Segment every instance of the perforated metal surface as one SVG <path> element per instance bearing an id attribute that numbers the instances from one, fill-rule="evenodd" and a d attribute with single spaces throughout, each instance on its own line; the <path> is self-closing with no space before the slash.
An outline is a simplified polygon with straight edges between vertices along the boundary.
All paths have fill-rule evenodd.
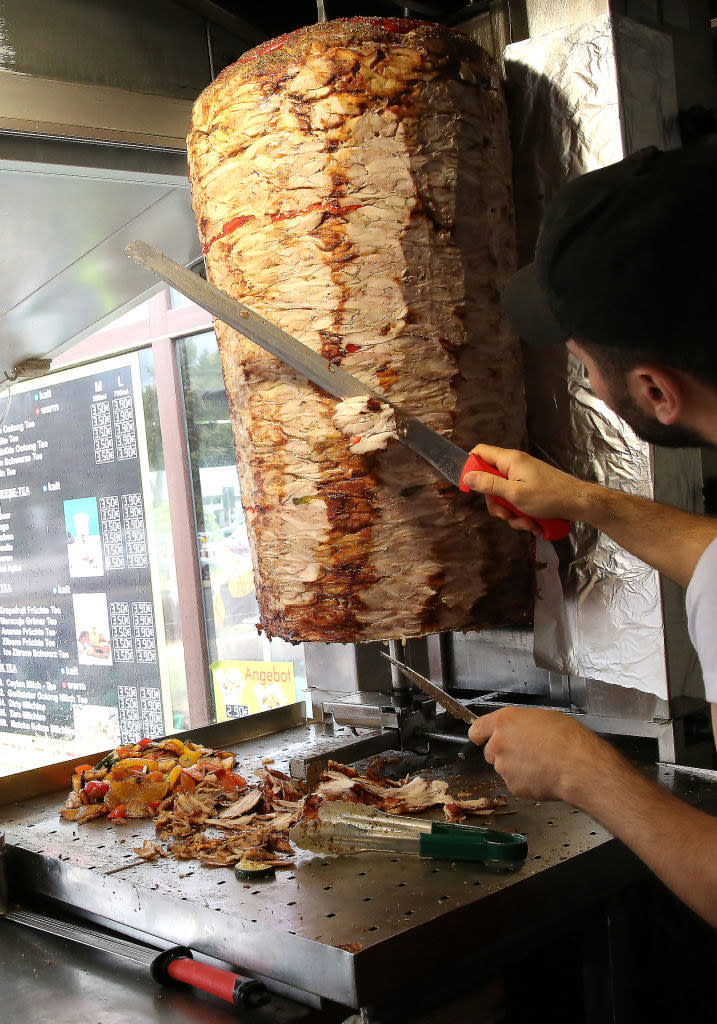
<path id="1" fill-rule="evenodd" d="M 555 884 L 555 898 L 561 898 L 569 864 L 574 868 L 583 854 L 616 846 L 606 831 L 583 813 L 558 803 L 533 804 L 510 799 L 513 814 L 482 819 L 487 825 L 527 834 L 530 853 L 525 867 L 516 874 L 494 874 L 475 864 L 437 862 L 380 854 L 340 858 L 297 853 L 295 870 L 279 871 L 275 881 L 250 884 L 239 882 L 230 870 L 171 860 L 143 864 L 109 876 L 103 873 L 134 859 L 132 848 L 155 836 L 152 822 L 117 827 L 100 820 L 81 826 L 58 818 L 62 799 L 56 795 L 6 807 L 5 826 L 14 881 L 90 912 L 177 943 L 181 943 L 287 983 L 354 1006 L 368 1001 L 378 982 L 360 969 L 376 946 L 410 937 L 416 955 L 429 950 L 448 920 L 464 926 L 469 922 L 485 925 L 490 915 L 521 904 L 535 885 Z M 300 729 L 241 745 L 239 762 L 245 774 L 269 757 L 283 770 L 292 756 L 328 742 L 327 735 Z M 497 776 L 478 757 L 430 770 L 451 781 L 453 792 L 504 792 Z M 585 889 L 594 884 L 594 857 L 585 860 Z M 703 780 L 689 779 L 691 790 L 707 785 Z M 391 954 L 381 945 L 382 958 Z M 505 917 L 503 931 L 512 921 Z"/>
<path id="2" fill-rule="evenodd" d="M 323 857 L 298 851 L 296 869 L 277 872 L 276 881 L 248 885 L 238 882 L 231 871 L 171 860 L 142 864 L 110 877 L 102 874 L 136 858 L 131 848 L 156 837 L 151 823 L 120 827 L 94 822 L 81 826 L 57 820 L 57 801 L 46 798 L 34 814 L 6 821 L 8 841 L 13 845 L 103 878 L 101 885 L 107 892 L 127 886 L 155 892 L 213 910 L 236 915 L 246 922 L 270 928 L 279 927 L 299 936 L 334 946 L 359 942 L 364 946 L 439 915 L 448 906 L 460 906 L 493 893 L 608 840 L 607 832 L 582 813 L 557 804 L 525 805 L 514 815 L 482 819 L 494 827 L 520 831 L 529 837 L 529 860 L 519 874 L 494 874 L 474 864 L 439 862 L 380 854 L 349 857 Z"/>

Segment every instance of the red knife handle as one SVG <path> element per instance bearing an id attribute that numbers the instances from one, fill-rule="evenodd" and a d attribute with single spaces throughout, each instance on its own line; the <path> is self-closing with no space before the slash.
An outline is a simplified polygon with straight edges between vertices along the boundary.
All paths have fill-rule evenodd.
<path id="1" fill-rule="evenodd" d="M 570 534 L 571 523 L 564 519 L 530 517 L 503 498 L 491 494 L 492 500 L 517 516 L 528 519 L 539 527 L 544 538 L 551 541 L 565 538 Z M 475 471 L 485 472 L 504 479 L 508 479 L 497 468 L 473 453 L 469 457 L 461 473 L 461 477 L 459 486 L 461 491 L 468 492 L 472 489 L 462 482 L 466 474 Z"/>
<path id="2" fill-rule="evenodd" d="M 262 982 L 204 963 L 193 960 L 191 950 L 184 947 L 175 947 L 158 954 L 151 966 L 151 973 L 155 980 L 161 983 L 181 982 L 207 992 L 235 1005 L 254 1010 L 270 1001 L 270 994 Z"/>

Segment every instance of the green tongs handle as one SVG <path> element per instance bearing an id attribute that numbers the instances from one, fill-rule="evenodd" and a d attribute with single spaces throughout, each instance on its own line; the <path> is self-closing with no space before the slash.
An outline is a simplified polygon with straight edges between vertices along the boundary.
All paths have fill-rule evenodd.
<path id="1" fill-rule="evenodd" d="M 528 846 L 524 835 L 513 833 L 507 833 L 492 829 L 444 822 L 433 822 L 431 833 L 420 834 L 420 856 L 438 859 L 497 862 L 518 866 L 524 862 L 527 856 Z"/>

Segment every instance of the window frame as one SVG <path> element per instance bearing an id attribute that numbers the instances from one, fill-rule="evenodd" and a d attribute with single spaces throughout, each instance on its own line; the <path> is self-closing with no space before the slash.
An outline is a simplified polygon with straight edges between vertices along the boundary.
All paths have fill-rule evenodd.
<path id="1" fill-rule="evenodd" d="M 188 715 L 187 728 L 194 729 L 214 723 L 214 707 L 203 601 L 189 457 L 185 429 L 181 374 L 177 358 L 176 343 L 180 338 L 214 330 L 213 318 L 206 311 L 195 305 L 172 308 L 170 291 L 167 287 L 145 302 L 145 317 L 126 325 L 109 326 L 81 341 L 53 361 L 52 370 L 91 363 L 109 356 L 151 348 L 153 360 L 161 440 L 164 456 L 171 529 L 177 581 L 177 598 L 186 672 Z"/>

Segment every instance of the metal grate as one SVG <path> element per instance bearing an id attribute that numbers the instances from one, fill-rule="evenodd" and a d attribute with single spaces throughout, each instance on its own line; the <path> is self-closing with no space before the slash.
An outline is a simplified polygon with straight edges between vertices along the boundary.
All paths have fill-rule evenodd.
<path id="1" fill-rule="evenodd" d="M 478 822 L 528 835 L 529 859 L 520 873 L 499 875 L 473 864 L 440 862 L 387 854 L 329 857 L 299 852 L 294 870 L 278 871 L 275 881 L 242 883 L 227 869 L 171 860 L 145 863 L 111 875 L 104 874 L 134 857 L 132 847 L 156 836 L 151 822 L 120 827 L 96 820 L 81 826 L 58 819 L 62 794 L 7 806 L 5 829 L 11 849 L 11 866 L 24 885 L 91 912 L 178 944 L 182 944 L 349 1005 L 356 1005 L 356 978 L 353 961 L 374 946 L 422 927 L 423 941 L 429 941 L 430 927 L 454 912 L 478 911 L 485 900 L 605 843 L 610 835 L 583 813 L 557 803 L 534 804 L 510 800 L 515 813 L 482 819 Z M 306 730 L 294 730 L 304 742 L 291 734 L 245 743 L 239 752 L 240 769 L 245 773 L 269 756 L 282 771 L 300 746 L 307 753 Z M 456 790 L 482 793 L 501 791 L 499 778 L 477 757 L 432 770 L 453 782 Z"/>
<path id="2" fill-rule="evenodd" d="M 156 837 L 151 823 L 129 837 L 118 828 L 90 822 L 83 827 L 68 822 L 63 830 L 47 827 L 56 824 L 57 800 L 43 799 L 43 808 L 15 806 L 5 825 L 9 844 L 95 874 L 99 887 L 129 886 L 139 891 L 149 888 L 173 898 L 192 902 L 270 928 L 282 927 L 291 933 L 332 945 L 376 942 L 398 930 L 431 920 L 447 906 L 464 906 L 605 842 L 610 835 L 584 813 L 557 804 L 525 804 L 513 815 L 482 819 L 492 826 L 521 831 L 528 836 L 529 860 L 518 874 L 497 874 L 475 864 L 430 861 L 382 854 L 330 858 L 299 852 L 295 869 L 278 873 L 275 881 L 241 883 L 228 869 L 203 867 L 195 862 L 162 861 L 138 864 L 118 878 L 103 873 L 121 866 L 123 860 L 135 859 L 131 847 Z M 33 812 L 34 821 L 23 820 L 26 812 Z"/>

